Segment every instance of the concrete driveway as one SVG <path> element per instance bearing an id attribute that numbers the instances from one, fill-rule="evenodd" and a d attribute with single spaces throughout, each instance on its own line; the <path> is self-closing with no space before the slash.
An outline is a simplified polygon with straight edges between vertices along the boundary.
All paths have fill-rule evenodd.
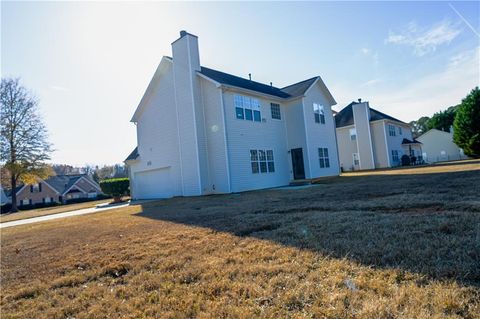
<path id="1" fill-rule="evenodd" d="M 99 212 L 112 209 L 124 207 L 128 206 L 130 203 L 128 202 L 126 203 L 110 205 L 104 205 L 88 208 L 76 210 L 55 214 L 29 218 L 25 219 L 12 221 L 8 222 L 0 223 L 0 229 L 3 228 L 11 227 L 28 224 L 51 220 L 56 219 L 75 216 L 82 215 Z"/>

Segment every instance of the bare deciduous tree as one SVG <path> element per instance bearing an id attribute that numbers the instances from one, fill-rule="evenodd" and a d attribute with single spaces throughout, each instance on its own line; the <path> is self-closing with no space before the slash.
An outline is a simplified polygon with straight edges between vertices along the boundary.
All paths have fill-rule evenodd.
<path id="1" fill-rule="evenodd" d="M 46 160 L 50 159 L 49 155 L 52 150 L 51 145 L 47 139 L 47 130 L 39 114 L 38 101 L 26 88 L 22 86 L 19 79 L 5 78 L 1 80 L 0 91 L 0 160 L 9 173 L 10 177 L 12 193 L 12 212 L 17 211 L 16 188 L 18 182 L 31 183 L 35 182 L 36 177 L 44 178 L 52 174 L 51 167 L 44 163 Z"/>

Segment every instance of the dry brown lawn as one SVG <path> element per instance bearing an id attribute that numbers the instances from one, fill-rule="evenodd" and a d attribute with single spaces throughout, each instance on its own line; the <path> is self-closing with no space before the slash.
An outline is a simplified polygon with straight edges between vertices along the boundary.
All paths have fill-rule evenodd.
<path id="1" fill-rule="evenodd" d="M 480 170 L 473 170 L 468 165 L 480 166 L 480 161 L 466 165 L 458 163 L 444 165 L 441 172 L 424 172 L 425 168 L 413 169 L 410 174 L 390 175 L 346 176 L 325 180 L 313 187 L 262 191 L 195 198 L 178 198 L 59 220 L 4 229 L 1 234 L 1 318 L 253 318 L 480 318 Z"/>
<path id="2" fill-rule="evenodd" d="M 99 204 L 107 203 L 112 201 L 112 199 L 104 199 L 102 200 L 85 202 L 81 203 L 63 205 L 36 209 L 21 211 L 14 213 L 9 213 L 0 215 L 0 222 L 5 222 L 24 219 L 60 213 L 87 208 L 93 207 Z"/>

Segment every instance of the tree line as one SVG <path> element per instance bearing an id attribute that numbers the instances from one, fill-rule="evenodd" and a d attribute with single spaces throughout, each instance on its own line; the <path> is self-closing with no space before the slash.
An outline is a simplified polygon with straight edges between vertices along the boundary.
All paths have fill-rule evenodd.
<path id="1" fill-rule="evenodd" d="M 431 129 L 435 129 L 450 132 L 453 127 L 454 141 L 459 147 L 463 149 L 465 154 L 469 156 L 480 156 L 480 89 L 476 87 L 457 105 L 448 107 L 447 110 L 436 112 L 432 117 L 424 116 L 415 121 L 411 121 L 412 131 L 414 138 L 419 136 Z"/>

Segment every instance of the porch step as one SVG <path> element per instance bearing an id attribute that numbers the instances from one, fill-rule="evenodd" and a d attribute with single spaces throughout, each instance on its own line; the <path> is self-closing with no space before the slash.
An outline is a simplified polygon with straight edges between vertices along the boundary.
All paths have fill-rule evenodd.
<path id="1" fill-rule="evenodd" d="M 309 179 L 304 179 L 300 180 L 296 180 L 290 181 L 290 186 L 302 186 L 311 184 L 313 182 Z"/>

